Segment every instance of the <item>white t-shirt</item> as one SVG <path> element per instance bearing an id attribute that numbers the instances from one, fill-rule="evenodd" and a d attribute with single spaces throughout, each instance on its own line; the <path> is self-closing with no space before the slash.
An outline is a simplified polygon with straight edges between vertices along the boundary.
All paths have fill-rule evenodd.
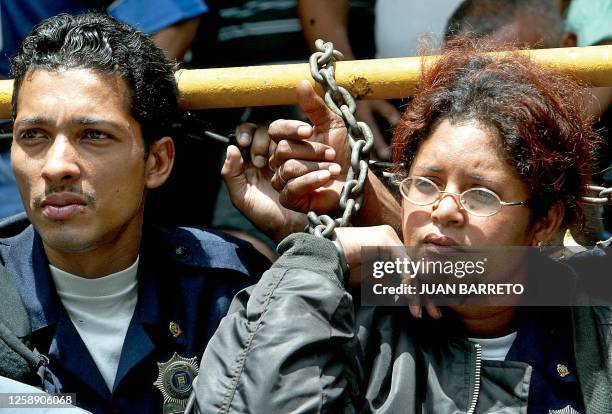
<path id="1" fill-rule="evenodd" d="M 494 338 L 469 338 L 470 341 L 480 344 L 482 349 L 482 360 L 489 360 L 504 361 L 516 337 L 517 332 L 513 332 L 505 336 Z"/>
<path id="2" fill-rule="evenodd" d="M 89 279 L 73 275 L 50 265 L 50 270 L 58 295 L 70 318 L 92 357 L 108 388 L 112 391 L 123 344 L 137 301 L 137 278 L 138 258 L 131 266 L 119 272 L 95 279 Z"/>

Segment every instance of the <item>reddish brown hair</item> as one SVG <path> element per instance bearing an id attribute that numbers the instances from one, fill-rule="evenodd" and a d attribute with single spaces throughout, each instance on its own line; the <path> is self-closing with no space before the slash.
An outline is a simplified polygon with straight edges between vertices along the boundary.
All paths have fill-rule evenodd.
<path id="1" fill-rule="evenodd" d="M 592 171 L 596 144 L 600 140 L 592 127 L 592 120 L 584 107 L 586 88 L 575 80 L 538 65 L 525 56 L 514 53 L 498 56 L 478 54 L 483 50 L 491 52 L 492 47 L 480 41 L 457 39 L 446 46 L 440 60 L 428 67 L 424 63 L 418 92 L 404 113 L 394 133 L 393 144 L 394 160 L 404 165 L 397 172 L 400 176 L 406 174 L 420 145 L 429 135 L 435 126 L 444 119 L 453 122 L 475 120 L 498 131 L 501 136 L 509 165 L 515 168 L 530 190 L 530 205 L 533 219 L 543 216 L 555 202 L 562 202 L 565 208 L 564 226 L 583 220 L 581 200 Z"/>

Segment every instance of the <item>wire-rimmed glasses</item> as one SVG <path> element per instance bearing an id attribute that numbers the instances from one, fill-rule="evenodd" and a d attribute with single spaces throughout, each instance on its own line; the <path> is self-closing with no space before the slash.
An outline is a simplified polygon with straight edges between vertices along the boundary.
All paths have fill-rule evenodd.
<path id="1" fill-rule="evenodd" d="M 418 176 L 410 176 L 401 181 L 399 185 L 402 196 L 408 201 L 416 205 L 423 206 L 432 204 L 440 200 L 442 196 L 446 194 L 456 196 L 459 202 L 460 207 L 467 211 L 467 212 L 476 216 L 485 217 L 493 215 L 499 212 L 502 207 L 508 206 L 525 205 L 528 201 L 512 202 L 502 201 L 496 193 L 488 189 L 479 187 L 475 188 L 471 188 L 461 193 L 446 191 L 441 190 L 434 182 L 427 178 Z"/>

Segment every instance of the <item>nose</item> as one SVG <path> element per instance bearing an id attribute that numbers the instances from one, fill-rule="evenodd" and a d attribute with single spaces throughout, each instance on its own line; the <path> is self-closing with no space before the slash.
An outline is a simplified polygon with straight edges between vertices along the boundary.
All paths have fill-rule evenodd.
<path id="1" fill-rule="evenodd" d="M 444 226 L 460 226 L 464 224 L 466 212 L 462 209 L 457 195 L 445 193 L 441 193 L 437 201 L 432 206 L 431 218 L 433 222 L 439 223 Z"/>
<path id="2" fill-rule="evenodd" d="M 64 184 L 73 182 L 80 177 L 80 168 L 78 162 L 77 152 L 73 145 L 67 137 L 57 136 L 54 140 L 53 144 L 49 147 L 41 173 L 43 178 L 49 183 L 54 184 Z"/>

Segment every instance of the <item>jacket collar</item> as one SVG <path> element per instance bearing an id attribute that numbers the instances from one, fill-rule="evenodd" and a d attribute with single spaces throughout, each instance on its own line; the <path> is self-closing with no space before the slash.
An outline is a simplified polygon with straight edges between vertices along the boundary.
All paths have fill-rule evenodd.
<path id="1" fill-rule="evenodd" d="M 5 264 L 7 271 L 11 276 L 19 292 L 30 319 L 31 328 L 33 332 L 57 323 L 61 307 L 61 303 L 55 289 L 49 270 L 49 266 L 40 237 L 34 230 L 31 225 L 18 235 L 4 241 L 8 246 Z"/>
<path id="2" fill-rule="evenodd" d="M 170 229 L 145 226 L 141 251 L 141 265 L 146 271 L 139 270 L 139 298 L 136 311 L 141 321 L 151 325 L 157 325 L 161 320 L 161 304 L 155 284 L 158 282 L 148 277 L 149 273 L 158 273 L 155 268 L 147 263 L 160 254 L 187 267 L 203 269 L 212 269 L 231 270 L 237 272 L 247 279 L 255 280 L 256 275 L 250 275 L 240 247 L 236 242 L 228 241 L 226 237 L 216 233 L 193 228 L 183 227 Z M 27 310 L 33 332 L 57 323 L 61 303 L 55 289 L 49 270 L 49 265 L 40 237 L 31 224 L 18 234 L 10 238 L 0 239 L 0 246 L 2 250 L 7 271 L 12 277 Z M 12 224 L 10 228 L 22 227 L 27 220 L 19 215 L 17 225 Z M 8 221 L 2 221 L 2 230 Z"/>

